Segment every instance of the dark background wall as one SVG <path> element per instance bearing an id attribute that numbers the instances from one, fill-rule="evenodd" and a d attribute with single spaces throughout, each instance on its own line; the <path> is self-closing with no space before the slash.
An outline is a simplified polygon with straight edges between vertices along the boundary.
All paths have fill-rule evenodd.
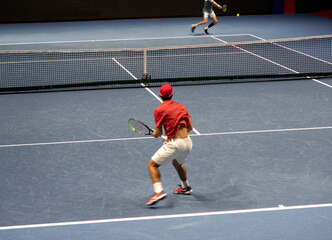
<path id="1" fill-rule="evenodd" d="M 107 19 L 151 18 L 162 17 L 189 17 L 202 16 L 202 12 L 203 0 L 0 0 L 1 5 L 0 10 L 0 22 L 24 22 L 47 21 L 94 20 Z M 242 14 L 266 14 L 271 13 L 272 0 L 231 0 L 225 1 L 215 0 L 221 4 L 227 3 L 229 7 L 229 14 L 235 14 L 239 12 Z"/>
<path id="2" fill-rule="evenodd" d="M 299 13 L 315 12 L 318 11 L 332 9 L 332 1 L 330 0 L 296 0 L 296 12 Z"/>
<path id="3" fill-rule="evenodd" d="M 57 21 L 93 20 L 114 19 L 147 18 L 176 17 L 191 17 L 202 16 L 202 12 L 203 0 L 0 0 L 0 23 L 21 22 L 34 22 Z M 215 0 L 220 4 L 228 4 L 229 10 L 226 15 L 235 15 L 237 12 L 243 15 L 264 14 L 271 14 L 276 6 L 282 4 L 283 0 Z M 298 12 L 307 12 L 314 6 L 321 6 L 326 7 L 332 0 L 296 0 Z"/>

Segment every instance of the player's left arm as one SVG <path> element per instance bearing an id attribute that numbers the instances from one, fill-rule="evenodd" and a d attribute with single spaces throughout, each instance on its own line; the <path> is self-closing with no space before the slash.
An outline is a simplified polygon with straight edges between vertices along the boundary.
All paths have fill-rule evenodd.
<path id="1" fill-rule="evenodd" d="M 155 109 L 154 112 L 154 116 L 156 129 L 152 129 L 153 131 L 152 136 L 156 138 L 161 137 L 162 135 L 162 115 L 158 109 Z M 161 126 L 158 126 L 159 125 Z"/>

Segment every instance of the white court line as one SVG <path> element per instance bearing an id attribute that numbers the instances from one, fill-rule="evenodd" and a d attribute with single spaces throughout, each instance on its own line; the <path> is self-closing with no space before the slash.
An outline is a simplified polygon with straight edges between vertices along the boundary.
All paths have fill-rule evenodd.
<path id="1" fill-rule="evenodd" d="M 243 214 L 250 213 L 267 212 L 293 210 L 305 209 L 324 208 L 332 207 L 332 203 L 325 204 L 304 205 L 292 206 L 288 206 L 280 205 L 277 207 L 266 208 L 250 209 L 241 210 L 221 211 L 209 212 L 195 213 L 164 215 L 137 217 L 122 218 L 112 219 L 108 219 L 85 221 L 63 222 L 56 223 L 38 224 L 23 225 L 13 226 L 0 227 L 0 231 L 8 230 L 23 229 L 40 228 L 51 227 L 68 226 L 81 225 L 94 224 L 109 223 L 126 222 L 141 221 L 145 221 L 163 219 L 188 218 L 193 217 L 216 216 L 220 215 Z"/>
<path id="2" fill-rule="evenodd" d="M 278 63 L 264 57 L 249 51 L 235 45 L 231 45 L 234 47 L 247 53 L 262 59 L 273 64 L 285 69 L 289 71 L 294 73 L 298 74 L 300 73 L 292 69 Z M 328 84 L 313 78 L 312 78 L 308 76 L 306 78 L 310 79 L 318 83 L 328 87 L 331 88 L 332 88 L 332 86 Z M 218 37 L 213 36 L 211 37 L 221 42 L 226 43 L 227 43 L 226 41 L 216 38 Z"/>
<path id="3" fill-rule="evenodd" d="M 125 71 L 130 75 L 133 79 L 138 80 L 134 75 L 121 64 L 114 58 L 111 59 L 116 63 Z"/>
<path id="4" fill-rule="evenodd" d="M 59 41 L 39 42 L 35 42 L 15 43 L 0 43 L 0 47 L 2 45 L 24 45 L 43 44 L 53 44 L 72 43 L 86 43 L 103 42 L 122 41 L 126 41 L 155 40 L 171 39 L 200 38 L 207 38 L 210 36 L 206 36 L 205 35 L 201 36 L 183 36 L 169 37 L 165 37 L 145 38 L 139 38 L 119 39 L 114 39 L 94 40 L 81 40 L 63 41 Z M 227 35 L 215 35 L 218 37 L 240 36 L 250 36 L 250 34 L 231 34 Z"/>
<path id="5" fill-rule="evenodd" d="M 332 88 L 332 85 L 326 84 L 328 83 L 325 83 L 316 79 L 311 78 L 313 79 L 312 80 L 323 85 L 327 87 Z"/>
<path id="6" fill-rule="evenodd" d="M 37 143 L 15 144 L 4 145 L 0 145 L 0 148 L 21 147 L 32 146 L 59 145 L 64 144 L 66 144 L 89 143 L 104 142 L 127 141 L 134 140 L 140 140 L 155 139 L 152 137 L 136 137 L 132 138 L 121 138 L 107 139 L 87 140 L 69 141 L 53 142 Z M 281 129 L 262 130 L 244 131 L 225 132 L 213 133 L 203 133 L 192 135 L 193 134 L 189 135 L 192 137 L 201 136 L 210 136 L 227 135 L 244 134 L 265 133 L 285 132 L 300 131 L 321 130 L 332 129 L 332 126 L 328 126 L 326 127 L 317 127 L 303 128 Z"/>
<path id="7" fill-rule="evenodd" d="M 0 148 L 19 147 L 32 146 L 36 146 L 55 145 L 69 144 L 86 143 L 107 142 L 120 141 L 139 140 L 153 139 L 153 137 L 135 137 L 133 138 L 124 138 L 106 139 L 88 140 L 67 141 L 50 142 L 38 143 L 33 143 L 19 144 L 1 145 L 0 144 Z"/>
<path id="8" fill-rule="evenodd" d="M 285 132 L 300 131 L 319 130 L 328 129 L 332 129 L 332 126 L 327 126 L 329 127 L 321 127 L 303 128 L 284 129 L 280 129 L 262 130 L 244 131 L 231 132 L 217 133 L 204 133 L 200 135 L 202 136 L 207 136 L 226 135 L 243 134 L 262 133 L 266 133 Z"/>
<path id="9" fill-rule="evenodd" d="M 323 62 L 327 64 L 332 65 L 332 63 L 327 61 L 313 56 L 296 50 L 279 44 L 275 42 L 270 42 L 273 44 L 279 47 L 284 48 L 288 50 L 292 51 L 305 56 L 316 60 L 319 61 Z M 249 35 L 251 36 L 258 39 L 263 41 L 267 41 L 268 40 L 259 37 L 252 34 Z"/>
<path id="10" fill-rule="evenodd" d="M 287 70 L 294 73 L 298 74 L 300 73 L 292 69 L 278 63 L 264 57 L 249 51 L 242 48 L 238 46 L 234 45 L 231 45 L 234 47 L 245 52 L 246 53 L 250 54 L 254 56 L 264 60 L 278 66 Z M 211 37 L 219 41 L 225 43 L 229 43 L 225 41 L 217 38 L 218 37 L 213 36 Z"/>

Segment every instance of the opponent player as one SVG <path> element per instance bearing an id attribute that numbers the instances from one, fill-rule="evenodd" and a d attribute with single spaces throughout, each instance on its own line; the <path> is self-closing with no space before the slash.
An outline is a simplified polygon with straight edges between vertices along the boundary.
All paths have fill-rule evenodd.
<path id="1" fill-rule="evenodd" d="M 218 21 L 216 17 L 216 15 L 213 10 L 213 6 L 215 6 L 219 8 L 220 9 L 222 9 L 222 7 L 213 0 L 205 0 L 204 4 L 203 13 L 203 21 L 202 21 L 198 23 L 194 24 L 191 25 L 191 31 L 194 32 L 195 28 L 200 25 L 206 24 L 208 21 L 208 17 L 210 17 L 213 21 L 206 27 L 202 30 L 207 34 L 209 34 L 208 29 L 212 27 L 216 24 L 218 23 Z"/>
<path id="2" fill-rule="evenodd" d="M 163 187 L 161 181 L 161 176 L 158 168 L 170 162 L 173 164 L 181 180 L 181 187 L 172 192 L 176 194 L 192 194 L 192 189 L 189 184 L 187 178 L 187 170 L 183 165 L 185 162 L 187 156 L 192 148 L 192 141 L 188 134 L 193 128 L 191 118 L 185 106 L 171 100 L 173 95 L 173 90 L 171 85 L 166 84 L 160 87 L 160 94 L 159 94 L 163 101 L 161 105 L 154 110 L 154 115 L 156 127 L 152 135 L 153 137 L 157 138 L 162 135 L 162 126 L 164 128 L 167 139 L 162 146 L 152 157 L 148 164 L 149 173 L 153 184 L 154 194 L 146 203 L 146 205 L 152 205 L 166 198 L 167 194 L 163 191 Z"/>

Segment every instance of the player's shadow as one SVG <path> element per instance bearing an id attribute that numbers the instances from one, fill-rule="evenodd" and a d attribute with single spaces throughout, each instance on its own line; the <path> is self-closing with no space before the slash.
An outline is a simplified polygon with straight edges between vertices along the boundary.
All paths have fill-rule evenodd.
<path id="1" fill-rule="evenodd" d="M 208 193 L 204 192 L 194 191 L 190 196 L 186 195 L 169 195 L 166 199 L 159 202 L 152 206 L 146 208 L 157 210 L 158 209 L 173 209 L 179 207 L 179 204 L 184 204 L 187 206 L 192 206 L 192 207 L 196 206 L 203 205 L 211 207 L 227 206 L 233 204 L 239 204 L 238 199 L 241 195 L 241 191 L 238 187 L 234 186 L 230 186 L 218 191 Z"/>
<path id="2" fill-rule="evenodd" d="M 203 32 L 196 32 L 198 33 L 194 32 L 196 33 L 191 33 L 192 36 L 212 36 L 215 34 L 211 33 L 207 34 Z"/>
<path id="3" fill-rule="evenodd" d="M 192 194 L 193 198 L 197 201 L 204 203 L 211 203 L 216 202 L 214 203 L 220 202 L 224 202 L 230 199 L 235 198 L 241 195 L 241 191 L 238 187 L 234 186 L 228 186 L 220 191 L 207 193 L 196 192 Z"/>
<path id="4" fill-rule="evenodd" d="M 176 205 L 174 200 L 172 198 L 171 200 L 169 199 L 167 200 L 163 200 L 165 204 L 159 203 L 155 204 L 155 205 L 147 207 L 150 209 L 173 209 L 175 206 Z"/>

